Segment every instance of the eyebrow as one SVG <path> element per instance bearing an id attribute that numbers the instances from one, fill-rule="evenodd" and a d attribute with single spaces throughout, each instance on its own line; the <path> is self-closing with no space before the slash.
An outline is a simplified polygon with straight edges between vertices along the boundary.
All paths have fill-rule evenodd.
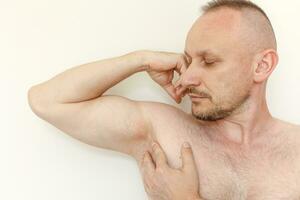
<path id="1" fill-rule="evenodd" d="M 199 56 L 204 56 L 209 55 L 216 56 L 218 55 L 209 50 L 203 50 L 201 51 L 196 52 L 196 55 Z M 188 51 L 184 50 L 184 54 L 191 58 L 193 58 L 186 52 Z"/>

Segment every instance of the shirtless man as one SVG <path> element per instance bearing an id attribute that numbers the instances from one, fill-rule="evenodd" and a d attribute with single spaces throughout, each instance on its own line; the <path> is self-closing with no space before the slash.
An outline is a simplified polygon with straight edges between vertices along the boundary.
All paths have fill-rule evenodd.
<path id="1" fill-rule="evenodd" d="M 293 200 L 300 199 L 300 127 L 271 116 L 266 103 L 266 87 L 267 81 L 278 62 L 276 39 L 270 22 L 262 10 L 249 1 L 239 1 L 217 0 L 204 7 L 204 12 L 194 23 L 187 35 L 185 49 L 185 54 L 144 50 L 135 51 L 121 56 L 93 62 L 71 68 L 47 81 L 32 87 L 28 93 L 29 104 L 34 112 L 40 117 L 66 133 L 88 144 L 125 153 L 134 157 L 140 166 L 145 151 L 152 152 L 151 143 L 157 141 L 165 153 L 169 166 L 173 168 L 181 168 L 180 145 L 186 141 L 192 146 L 197 171 L 201 198 L 211 200 L 273 200 L 278 199 Z M 103 93 L 116 84 L 135 73 L 147 71 L 153 80 L 163 87 L 178 104 L 184 95 L 190 95 L 192 103 L 191 114 L 186 113 L 173 106 L 158 102 L 136 101 L 116 95 L 103 95 Z M 172 81 L 174 70 L 181 76 L 174 85 Z M 186 194 L 186 199 L 198 199 L 194 194 Z"/>

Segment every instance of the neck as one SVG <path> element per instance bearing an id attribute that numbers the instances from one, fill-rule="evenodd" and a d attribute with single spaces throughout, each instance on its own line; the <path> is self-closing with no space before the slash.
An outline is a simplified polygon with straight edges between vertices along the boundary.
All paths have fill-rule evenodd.
<path id="1" fill-rule="evenodd" d="M 251 99 L 251 95 L 244 103 L 242 106 L 235 111 L 229 116 L 223 119 L 211 122 L 203 122 L 208 129 L 210 137 L 224 144 L 233 144 L 237 145 L 241 147 L 249 147 L 254 140 L 261 136 L 265 133 L 270 129 L 272 123 L 275 119 L 271 115 L 268 109 L 265 98 L 257 99 Z"/>

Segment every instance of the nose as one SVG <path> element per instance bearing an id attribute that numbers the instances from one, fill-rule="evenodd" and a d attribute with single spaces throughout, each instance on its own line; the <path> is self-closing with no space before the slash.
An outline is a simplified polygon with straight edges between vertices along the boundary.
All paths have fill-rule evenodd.
<path id="1" fill-rule="evenodd" d="M 176 94 L 180 96 L 184 96 L 188 93 L 189 93 L 191 88 L 195 88 L 199 86 L 201 83 L 201 78 L 202 74 L 201 69 L 197 68 L 197 66 L 191 66 L 194 64 L 191 64 L 181 75 L 179 79 L 175 84 L 176 92 Z"/>
<path id="2" fill-rule="evenodd" d="M 179 84 L 184 88 L 190 88 L 199 86 L 201 83 L 201 79 L 200 74 L 201 74 L 200 70 L 197 69 L 196 66 L 192 66 L 191 67 L 192 63 L 187 70 L 181 74 L 178 85 Z"/>

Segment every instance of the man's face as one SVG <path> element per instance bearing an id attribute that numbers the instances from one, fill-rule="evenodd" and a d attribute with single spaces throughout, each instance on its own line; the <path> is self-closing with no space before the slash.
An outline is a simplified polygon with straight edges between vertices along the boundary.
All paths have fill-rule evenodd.
<path id="1" fill-rule="evenodd" d="M 207 95 L 210 98 L 203 98 L 192 101 L 192 113 L 197 119 L 213 121 L 224 118 L 228 116 L 249 98 L 252 85 L 252 71 L 251 64 L 253 56 L 243 40 L 243 32 L 241 26 L 241 14 L 237 11 L 226 9 L 209 12 L 197 19 L 188 34 L 186 42 L 185 52 L 188 54 L 187 59 L 190 64 L 188 68 L 182 75 L 182 85 L 190 88 L 190 92 L 203 96 Z"/>

